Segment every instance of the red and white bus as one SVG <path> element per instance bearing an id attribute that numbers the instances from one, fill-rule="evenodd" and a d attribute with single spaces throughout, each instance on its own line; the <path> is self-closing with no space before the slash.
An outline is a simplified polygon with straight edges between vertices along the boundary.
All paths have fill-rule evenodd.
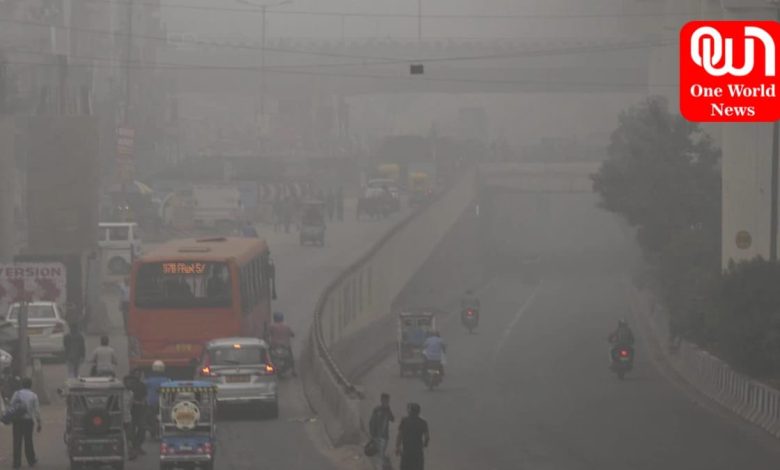
<path id="1" fill-rule="evenodd" d="M 271 314 L 271 304 L 274 288 L 274 268 L 266 242 L 256 238 L 208 238 L 172 240 L 148 252 L 135 261 L 131 272 L 128 327 L 128 345 L 131 369 L 148 367 L 156 360 L 163 360 L 167 366 L 189 368 L 198 357 L 205 342 L 219 337 L 242 336 L 264 338 Z"/>

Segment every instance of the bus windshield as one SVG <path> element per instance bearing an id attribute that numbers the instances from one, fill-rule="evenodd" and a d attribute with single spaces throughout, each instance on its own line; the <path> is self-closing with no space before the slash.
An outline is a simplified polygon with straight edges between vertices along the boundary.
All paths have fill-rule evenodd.
<path id="1" fill-rule="evenodd" d="M 135 305 L 140 308 L 158 308 L 177 309 L 200 308 L 226 308 L 232 306 L 230 273 L 227 263 L 221 262 L 205 262 L 189 261 L 187 262 L 164 262 L 146 263 L 140 266 L 136 275 L 135 290 Z"/>

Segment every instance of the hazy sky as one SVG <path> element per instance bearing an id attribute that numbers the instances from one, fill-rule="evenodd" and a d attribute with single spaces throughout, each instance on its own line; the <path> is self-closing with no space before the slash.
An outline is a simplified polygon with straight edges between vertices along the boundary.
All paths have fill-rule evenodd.
<path id="1" fill-rule="evenodd" d="M 537 37 L 611 35 L 620 31 L 619 20 L 609 15 L 651 11 L 658 6 L 657 2 L 638 2 L 634 0 L 422 0 L 423 8 L 423 35 L 427 37 L 510 37 L 533 36 Z M 417 36 L 417 0 L 292 0 L 291 4 L 268 9 L 269 36 L 322 37 L 402 37 L 412 38 Z M 164 9 L 164 18 L 170 32 L 193 32 L 213 36 L 260 36 L 260 15 L 251 13 L 190 10 L 172 7 Z M 528 18 L 490 18 L 482 19 L 438 18 L 432 16 L 443 15 L 525 15 L 529 14 L 608 15 L 604 17 L 583 17 L 562 19 Z M 407 18 L 328 16 L 283 14 L 284 11 L 300 12 L 305 11 L 357 13 L 388 13 L 413 15 Z M 233 8 L 245 8 L 239 0 L 187 0 L 186 5 Z M 275 5 L 280 0 L 244 0 L 258 4 Z M 182 4 L 181 1 L 163 0 L 163 3 Z"/>

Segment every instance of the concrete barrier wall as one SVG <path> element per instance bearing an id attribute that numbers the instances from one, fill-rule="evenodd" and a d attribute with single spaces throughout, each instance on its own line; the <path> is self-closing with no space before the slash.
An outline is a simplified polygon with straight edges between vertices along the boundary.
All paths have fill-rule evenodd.
<path id="1" fill-rule="evenodd" d="M 395 226 L 359 260 L 347 269 L 325 289 L 318 302 L 310 339 L 302 358 L 302 375 L 307 398 L 320 415 L 334 445 L 359 442 L 362 432 L 357 401 L 363 396 L 349 380 L 335 359 L 332 349 L 363 331 L 369 331 L 370 326 L 378 322 L 389 322 L 393 302 L 465 211 L 471 207 L 476 197 L 477 184 L 474 172 L 464 174 L 446 191 L 430 204 L 409 216 Z M 375 351 L 362 346 L 355 352 L 365 356 L 380 353 L 385 344 L 377 341 Z"/>
<path id="2" fill-rule="evenodd" d="M 651 294 L 631 287 L 630 294 L 632 307 L 646 322 L 652 335 L 663 351 L 666 361 L 687 381 L 701 393 L 748 421 L 764 429 L 776 437 L 780 439 L 780 391 L 748 377 L 735 371 L 724 361 L 691 343 L 683 340 L 673 351 L 668 346 L 668 315 L 655 302 Z"/>

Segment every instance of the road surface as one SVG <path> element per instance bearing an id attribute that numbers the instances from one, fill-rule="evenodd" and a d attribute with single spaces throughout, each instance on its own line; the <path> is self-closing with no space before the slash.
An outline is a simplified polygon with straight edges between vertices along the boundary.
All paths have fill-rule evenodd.
<path id="1" fill-rule="evenodd" d="M 618 270 L 596 267 L 589 270 L 572 270 L 562 275 L 547 275 L 537 287 L 507 276 L 492 279 L 480 292 L 483 312 L 480 326 L 475 335 L 466 334 L 455 315 L 441 319 L 440 328 L 448 347 L 448 363 L 442 388 L 429 392 L 418 378 L 400 378 L 394 356 L 388 359 L 361 379 L 370 397 L 364 405 L 366 411 L 377 402 L 380 391 L 390 392 L 396 416 L 403 414 L 406 402 L 417 401 L 431 427 L 432 441 L 426 456 L 429 469 L 466 470 L 691 470 L 776 469 L 780 463 L 779 444 L 763 433 L 716 409 L 699 404 L 690 389 L 670 379 L 648 359 L 648 344 L 639 337 L 636 368 L 622 383 L 609 371 L 606 336 L 622 316 L 634 325 L 623 286 L 628 276 Z"/>
<path id="2" fill-rule="evenodd" d="M 298 379 L 285 379 L 280 384 L 280 416 L 278 420 L 260 419 L 233 413 L 218 425 L 218 469 L 223 470 L 313 470 L 331 470 L 349 468 L 348 464 L 335 464 L 332 462 L 352 461 L 352 455 L 330 450 L 319 430 L 319 424 L 309 411 Z M 288 322 L 297 334 L 295 346 L 299 353 L 307 335 L 316 299 L 329 281 L 364 252 L 408 212 L 402 212 L 382 221 L 354 221 L 351 216 L 355 212 L 349 204 L 344 210 L 348 220 L 342 223 L 334 222 L 328 226 L 325 247 L 299 246 L 297 231 L 289 234 L 276 233 L 269 229 L 261 229 L 261 235 L 267 238 L 277 267 L 278 299 L 273 305 L 273 309 L 283 311 Z M 61 401 L 54 396 L 54 404 L 44 408 L 44 429 L 37 446 L 40 462 L 37 468 L 58 470 L 67 468 L 67 457 L 62 441 L 64 414 Z M 111 340 L 120 354 L 121 374 L 127 371 L 126 338 L 121 332 L 121 317 L 115 307 L 115 300 L 109 297 L 110 318 L 113 328 Z M 128 465 L 129 470 L 157 468 L 157 444 L 147 443 L 148 455 Z M 0 426 L 0 466 L 9 465 L 10 428 Z M 64 365 L 47 364 L 45 370 L 50 390 L 65 379 Z M 96 344 L 97 339 L 90 336 L 88 350 Z"/>

